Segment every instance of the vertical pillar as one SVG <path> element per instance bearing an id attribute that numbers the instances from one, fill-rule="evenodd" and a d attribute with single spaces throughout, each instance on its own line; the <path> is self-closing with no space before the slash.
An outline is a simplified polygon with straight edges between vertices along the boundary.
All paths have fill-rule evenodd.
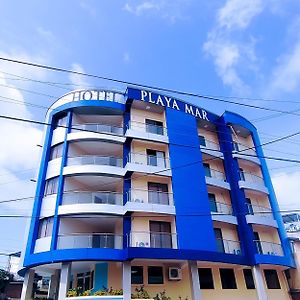
<path id="1" fill-rule="evenodd" d="M 123 270 L 122 274 L 123 282 L 123 300 L 131 300 L 131 265 L 129 261 L 124 261 L 123 264 Z"/>
<path id="2" fill-rule="evenodd" d="M 55 270 L 54 274 L 51 275 L 50 286 L 49 284 L 48 295 L 48 299 L 51 299 L 56 300 L 57 298 L 58 292 L 57 294 L 59 280 L 60 270 Z"/>
<path id="3" fill-rule="evenodd" d="M 265 286 L 265 282 L 264 278 L 262 274 L 262 271 L 258 265 L 252 268 L 253 272 L 254 279 L 256 287 L 257 297 L 258 300 L 268 300 L 267 294 Z"/>
<path id="4" fill-rule="evenodd" d="M 198 272 L 197 261 L 188 261 L 188 265 L 190 281 L 191 288 L 192 300 L 200 300 L 202 299 L 201 296 L 200 284 Z"/>
<path id="5" fill-rule="evenodd" d="M 23 300 L 27 300 L 32 299 L 32 295 L 34 279 L 35 272 L 33 269 L 29 269 L 25 275 L 22 289 L 21 298 L 19 299 Z"/>
<path id="6" fill-rule="evenodd" d="M 71 267 L 71 263 L 67 262 L 63 263 L 62 264 L 61 273 L 60 277 L 59 288 L 58 296 L 58 300 L 65 300 L 68 288 L 70 275 Z"/>

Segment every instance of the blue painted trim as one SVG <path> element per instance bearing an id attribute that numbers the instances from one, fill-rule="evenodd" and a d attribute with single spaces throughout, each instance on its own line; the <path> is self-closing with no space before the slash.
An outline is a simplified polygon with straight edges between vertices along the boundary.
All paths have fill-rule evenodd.
<path id="1" fill-rule="evenodd" d="M 56 203 L 55 208 L 55 212 L 53 222 L 53 226 L 50 250 L 56 250 L 58 237 L 59 225 L 59 220 L 58 211 L 60 204 L 61 206 L 62 201 L 64 186 L 64 181 L 63 170 L 67 163 L 68 151 L 68 144 L 67 137 L 69 132 L 70 134 L 72 123 L 72 112 L 68 111 L 67 115 L 67 119 L 65 133 L 63 145 L 62 157 L 61 164 L 60 173 L 58 181 L 58 187 Z"/>
<path id="2" fill-rule="evenodd" d="M 45 184 L 45 180 L 47 169 L 47 164 L 49 159 L 51 142 L 53 134 L 53 125 L 46 127 L 45 134 L 44 144 L 42 152 L 40 164 L 39 173 L 37 180 L 37 185 L 32 214 L 32 217 L 30 225 L 30 231 L 29 229 L 27 244 L 24 257 L 24 263 L 26 263 L 27 258 L 34 252 L 35 242 L 38 234 L 39 224 L 39 218 L 42 200 L 44 193 Z M 53 124 L 52 115 L 49 119 L 49 123 Z"/>

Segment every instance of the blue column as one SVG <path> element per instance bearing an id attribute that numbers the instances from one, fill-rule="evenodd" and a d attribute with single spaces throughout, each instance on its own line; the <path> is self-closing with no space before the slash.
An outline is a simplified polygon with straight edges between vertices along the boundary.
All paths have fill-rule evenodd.
<path id="1" fill-rule="evenodd" d="M 93 290 L 94 292 L 100 290 L 102 290 L 106 288 L 110 288 L 108 286 L 108 264 L 107 262 L 103 262 L 101 263 L 97 263 L 95 266 L 95 273 L 94 286 Z"/>
<path id="2" fill-rule="evenodd" d="M 59 221 L 58 210 L 59 206 L 62 202 L 63 193 L 64 187 L 64 181 L 63 170 L 67 163 L 68 149 L 67 134 L 71 131 L 72 121 L 72 112 L 68 110 L 67 119 L 67 127 L 65 131 L 65 135 L 64 139 L 62 157 L 60 173 L 58 183 L 57 199 L 56 200 L 55 213 L 53 223 L 53 228 L 51 242 L 50 250 L 56 250 L 57 244 L 58 235 L 59 227 Z"/>

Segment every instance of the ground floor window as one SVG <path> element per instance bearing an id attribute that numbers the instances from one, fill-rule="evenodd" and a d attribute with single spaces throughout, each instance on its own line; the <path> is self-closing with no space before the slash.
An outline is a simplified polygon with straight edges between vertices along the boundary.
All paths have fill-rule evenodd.
<path id="1" fill-rule="evenodd" d="M 220 271 L 220 273 L 222 288 L 225 289 L 237 289 L 236 281 L 234 271 L 233 269 L 223 268 L 218 270 Z"/>
<path id="2" fill-rule="evenodd" d="M 264 270 L 265 279 L 266 279 L 267 288 L 270 289 L 279 289 L 281 288 L 280 283 L 278 277 L 277 271 L 275 270 Z"/>
<path id="3" fill-rule="evenodd" d="M 213 278 L 212 269 L 208 268 L 199 268 L 198 271 L 199 278 L 200 284 L 200 288 L 203 289 L 214 289 L 214 285 Z"/>
<path id="4" fill-rule="evenodd" d="M 93 288 L 94 275 L 94 271 L 90 272 L 80 273 L 77 274 L 77 289 L 81 290 L 82 292 Z"/>
<path id="5" fill-rule="evenodd" d="M 149 266 L 148 269 L 148 284 L 162 284 L 164 283 L 163 272 L 163 267 L 157 266 Z"/>
<path id="6" fill-rule="evenodd" d="M 141 266 L 132 266 L 131 269 L 131 283 L 134 284 L 143 284 L 143 267 Z"/>
<path id="7" fill-rule="evenodd" d="M 255 289 L 255 287 L 252 271 L 251 269 L 243 269 L 243 273 L 245 281 L 246 287 L 248 289 Z"/>

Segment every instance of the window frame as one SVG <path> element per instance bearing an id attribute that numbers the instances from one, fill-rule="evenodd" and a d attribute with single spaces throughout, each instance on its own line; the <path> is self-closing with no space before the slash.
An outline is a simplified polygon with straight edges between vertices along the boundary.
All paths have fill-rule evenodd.
<path id="1" fill-rule="evenodd" d="M 144 267 L 142 266 L 131 266 L 131 284 L 140 285 L 140 284 L 144 284 Z M 134 279 L 133 272 L 133 268 L 136 268 L 138 273 L 140 271 L 141 271 L 141 275 L 138 276 L 141 276 L 141 280 L 139 281 L 137 281 L 133 282 L 133 277 Z"/>
<path id="2" fill-rule="evenodd" d="M 265 282 L 268 289 L 281 289 L 281 286 L 277 270 L 273 269 L 265 269 L 264 272 Z M 275 281 L 276 282 L 271 282 L 274 278 L 275 278 Z M 273 278 L 270 277 L 273 276 L 275 275 L 277 276 Z"/>
<path id="3" fill-rule="evenodd" d="M 221 281 L 221 285 L 222 289 L 238 289 L 237 286 L 236 278 L 235 274 L 234 269 L 230 268 L 220 268 L 219 271 Z"/>
<path id="4" fill-rule="evenodd" d="M 214 285 L 214 281 L 213 272 L 212 268 L 198 268 L 198 274 L 200 285 L 200 289 L 215 289 Z M 200 271 L 201 269 L 203 273 L 204 272 L 202 275 L 204 277 L 201 277 L 200 273 L 202 272 Z M 203 279 L 207 281 L 203 283 Z M 206 272 L 208 273 L 204 274 Z M 208 279 L 210 280 L 207 280 Z"/>
<path id="5" fill-rule="evenodd" d="M 252 269 L 248 269 L 247 268 L 243 269 L 243 274 L 246 288 L 249 289 L 256 289 L 256 288 L 253 275 Z M 247 273 L 249 274 L 246 274 Z"/>
<path id="6" fill-rule="evenodd" d="M 150 285 L 154 284 L 161 285 L 159 284 L 164 284 L 164 270 L 163 266 L 148 266 L 147 271 L 147 276 L 148 284 Z M 157 282 L 157 280 L 153 280 L 153 278 L 152 279 L 151 281 L 150 278 L 150 272 L 151 268 L 153 271 L 154 269 L 159 270 L 160 270 L 161 274 L 158 276 L 161 276 L 161 281 Z M 153 277 L 153 275 L 151 276 Z M 158 277 L 157 275 L 156 277 Z"/>

